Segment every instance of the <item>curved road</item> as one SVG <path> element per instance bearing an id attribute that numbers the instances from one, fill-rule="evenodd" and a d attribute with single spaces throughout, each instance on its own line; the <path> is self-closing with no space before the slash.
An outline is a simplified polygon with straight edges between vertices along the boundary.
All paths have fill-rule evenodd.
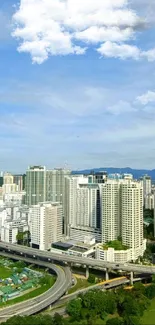
<path id="1" fill-rule="evenodd" d="M 4 253 L 0 254 L 14 259 L 18 259 L 24 260 L 29 263 L 32 264 L 36 264 L 42 266 L 49 269 L 55 273 L 56 273 L 57 277 L 55 284 L 48 290 L 44 293 L 37 297 L 11 306 L 0 309 L 0 321 L 3 321 L 15 315 L 21 315 L 21 316 L 34 314 L 44 309 L 58 300 L 67 290 L 71 285 L 72 280 L 72 276 L 69 268 L 67 267 L 63 268 L 56 265 L 54 265 L 48 262 L 36 261 L 32 259 L 23 257 L 16 256 L 12 256 L 12 254 Z"/>
<path id="2" fill-rule="evenodd" d="M 104 268 L 116 270 L 120 270 L 124 271 L 148 274 L 155 274 L 155 267 L 153 266 L 147 266 L 136 264 L 124 263 L 126 264 L 119 264 L 119 265 L 115 263 L 105 262 L 104 261 L 90 258 L 73 256 L 68 255 L 59 253 L 61 254 L 46 251 L 42 251 L 32 248 L 18 245 L 14 244 L 10 244 L 2 242 L 0 242 L 0 251 L 6 250 L 5 251 L 20 253 L 19 254 L 33 257 L 35 259 L 37 258 L 61 263 L 63 262 L 67 264 L 77 264 L 85 266 L 104 269 Z"/>

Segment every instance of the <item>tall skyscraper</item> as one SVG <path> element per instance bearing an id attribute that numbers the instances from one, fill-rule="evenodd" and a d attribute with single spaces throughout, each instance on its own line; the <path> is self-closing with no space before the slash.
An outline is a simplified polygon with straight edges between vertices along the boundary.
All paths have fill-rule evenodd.
<path id="1" fill-rule="evenodd" d="M 47 250 L 51 248 L 51 244 L 55 242 L 60 241 L 62 238 L 62 229 L 63 213 L 62 206 L 60 203 L 56 203 L 44 202 L 46 203 L 41 203 L 37 205 L 32 206 L 30 209 L 30 222 L 31 242 L 31 246 L 38 249 L 43 250 Z"/>
<path id="2" fill-rule="evenodd" d="M 46 200 L 46 168 L 42 166 L 32 166 L 30 167 L 29 167 L 26 173 L 26 204 L 29 205 L 36 205 L 40 202 L 45 202 Z"/>
<path id="3" fill-rule="evenodd" d="M 73 175 L 65 178 L 65 218 L 66 234 L 70 233 L 69 232 L 69 227 L 71 226 L 75 226 L 77 225 L 76 214 L 76 210 L 77 190 L 79 184 L 88 184 L 88 177 L 86 177 L 83 175 Z"/>
<path id="4" fill-rule="evenodd" d="M 65 214 L 65 203 L 66 205 L 65 196 L 65 178 L 72 173 L 71 172 L 71 171 L 67 169 L 63 169 L 59 168 L 60 169 L 47 170 L 46 173 L 46 201 L 56 202 L 60 202 L 62 204 L 63 212 L 63 233 L 67 234 L 66 233 Z"/>
<path id="5" fill-rule="evenodd" d="M 120 194 L 119 190 L 120 186 L 120 182 L 119 179 L 111 179 L 106 182 L 101 188 L 102 206 L 101 210 L 102 210 L 101 214 L 101 218 L 102 238 L 102 242 L 106 242 L 115 240 L 120 234 Z"/>
<path id="6" fill-rule="evenodd" d="M 102 186 L 102 242 L 106 243 L 110 241 L 117 240 L 120 236 L 122 239 L 122 244 L 133 250 L 132 251 L 132 259 L 135 260 L 139 256 L 143 255 L 145 248 L 145 244 L 143 238 L 143 186 L 141 182 L 134 181 L 129 179 L 115 179 L 111 180 L 108 180 L 107 183 Z"/>
<path id="7" fill-rule="evenodd" d="M 65 200 L 66 198 L 66 203 L 65 207 L 66 207 L 65 213 L 66 219 L 65 217 L 66 231 L 67 235 L 71 236 L 71 238 L 74 238 L 74 233 L 80 239 L 85 237 L 89 235 L 95 237 L 97 241 L 100 240 L 100 215 L 101 217 L 100 208 L 100 193 L 99 184 L 95 183 L 88 183 L 89 179 L 89 176 L 79 175 L 73 175 L 66 178 L 66 192 L 65 190 L 66 195 Z"/>
<path id="8" fill-rule="evenodd" d="M 140 251 L 143 246 L 143 188 L 141 183 L 140 182 L 132 181 L 125 181 L 127 182 L 122 182 L 120 186 L 120 192 L 121 222 L 121 232 L 120 234 L 122 238 L 122 243 L 126 246 L 133 249 L 133 259 L 136 259 L 140 254 L 141 256 Z"/>
<path id="9" fill-rule="evenodd" d="M 65 177 L 71 174 L 71 171 L 66 169 L 55 169 L 51 170 L 47 170 L 46 173 L 46 200 L 48 201 L 55 202 L 59 202 L 63 204 L 64 200 L 65 186 Z"/>
<path id="10" fill-rule="evenodd" d="M 143 193 L 144 197 L 149 194 L 151 193 L 151 185 L 152 187 L 151 181 L 151 177 L 147 175 L 145 175 L 142 180 L 143 182 Z"/>
<path id="11" fill-rule="evenodd" d="M 97 193 L 99 190 L 98 184 L 92 184 L 80 185 L 80 183 L 78 187 L 76 190 L 76 219 L 75 221 L 77 226 L 82 226 L 86 227 L 97 228 Z"/>

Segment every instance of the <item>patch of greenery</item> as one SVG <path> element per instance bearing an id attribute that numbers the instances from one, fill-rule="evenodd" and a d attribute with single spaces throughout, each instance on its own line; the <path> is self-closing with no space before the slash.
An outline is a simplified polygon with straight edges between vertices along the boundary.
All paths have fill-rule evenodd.
<path id="1" fill-rule="evenodd" d="M 88 279 L 85 279 L 77 278 L 77 282 L 76 285 L 75 285 L 71 288 L 69 289 L 68 293 L 70 294 L 75 292 L 81 289 L 83 289 L 88 287 L 93 284 L 91 283 L 90 283 L 86 280 Z"/>
<path id="2" fill-rule="evenodd" d="M 114 248 L 116 250 L 125 250 L 129 249 L 127 246 L 123 245 L 121 241 L 119 240 L 113 240 L 115 241 L 110 241 L 107 243 L 103 245 L 103 249 L 106 250 L 108 250 L 108 248 Z"/>
<path id="3" fill-rule="evenodd" d="M 0 279 L 4 279 L 7 278 L 11 276 L 13 272 L 9 267 L 7 267 L 0 265 Z"/>

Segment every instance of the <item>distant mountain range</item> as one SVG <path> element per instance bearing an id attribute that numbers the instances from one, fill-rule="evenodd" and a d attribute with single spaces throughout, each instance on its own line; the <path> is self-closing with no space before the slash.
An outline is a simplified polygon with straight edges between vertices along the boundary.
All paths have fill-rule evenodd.
<path id="1" fill-rule="evenodd" d="M 124 168 L 106 167 L 101 167 L 103 168 L 98 168 L 82 170 L 78 171 L 73 171 L 72 174 L 88 174 L 92 171 L 97 172 L 105 171 L 109 174 L 117 173 L 121 174 L 125 174 L 125 173 L 129 174 L 133 174 L 134 178 L 137 179 L 138 179 L 143 176 L 147 174 L 148 175 L 153 179 L 151 180 L 155 180 L 155 169 L 151 170 L 139 169 L 133 169 L 129 167 Z"/>

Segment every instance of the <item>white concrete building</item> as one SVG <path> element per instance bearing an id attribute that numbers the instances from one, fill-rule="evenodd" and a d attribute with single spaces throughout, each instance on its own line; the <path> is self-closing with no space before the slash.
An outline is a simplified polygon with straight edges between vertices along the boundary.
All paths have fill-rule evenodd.
<path id="1" fill-rule="evenodd" d="M 16 183 L 15 185 L 14 181 L 13 183 L 14 179 L 13 175 L 12 175 L 9 173 L 5 173 L 3 177 L 3 183 L 2 187 L 3 197 L 5 194 L 14 193 L 18 191 L 18 187 Z"/>
<path id="2" fill-rule="evenodd" d="M 133 258 L 134 260 L 138 258 L 139 251 L 140 249 L 143 245 L 143 186 L 142 188 L 141 182 L 131 181 L 125 181 L 127 182 L 122 182 L 120 186 L 120 197 L 121 219 L 121 230 L 120 234 L 122 238 L 122 244 L 134 250 Z"/>
<path id="3" fill-rule="evenodd" d="M 35 248 L 37 248 L 41 250 L 47 250 L 51 248 L 51 244 L 54 242 L 60 241 L 62 238 L 62 230 L 63 214 L 62 205 L 59 203 L 44 202 L 37 205 L 31 207 L 30 210 L 30 224 L 31 242 L 31 246 Z"/>
<path id="4" fill-rule="evenodd" d="M 90 228 L 92 233 L 96 229 L 100 229 L 100 192 L 98 183 L 89 183 L 89 176 L 79 175 L 75 175 L 66 178 L 65 183 L 66 181 L 66 202 L 65 217 L 67 228 L 67 235 L 71 237 L 73 233 L 72 229 L 78 229 L 76 233 L 83 238 L 83 228 Z M 81 230 L 81 235 L 80 234 L 80 228 Z"/>
<path id="5" fill-rule="evenodd" d="M 123 264 L 127 262 L 134 261 L 140 256 L 143 256 L 144 252 L 146 249 L 146 239 L 144 239 L 142 244 L 136 252 L 137 252 L 137 255 L 135 257 L 135 250 L 130 248 L 126 250 L 116 250 L 113 248 L 109 248 L 105 250 L 103 249 L 103 245 L 96 245 L 95 254 L 95 258 L 101 260 L 108 262 L 115 263 L 121 263 Z"/>
<path id="6" fill-rule="evenodd" d="M 122 239 L 122 244 L 126 246 L 130 249 L 132 249 L 132 259 L 135 260 L 145 252 L 146 246 L 143 237 L 143 187 L 141 182 L 134 181 L 129 179 L 112 179 L 108 180 L 106 184 L 102 185 L 102 242 L 106 243 L 110 241 L 117 240 L 120 236 Z"/>
<path id="7" fill-rule="evenodd" d="M 101 242 L 101 233 L 100 229 L 95 229 L 88 227 L 76 226 L 78 227 L 70 227 L 69 235 L 70 239 L 75 239 L 73 240 L 84 242 L 86 237 L 90 236 L 94 238 L 95 238 L 96 243 L 97 242 Z"/>
<path id="8" fill-rule="evenodd" d="M 88 184 L 88 177 L 86 177 L 83 175 L 75 175 L 73 176 L 69 176 L 65 178 L 65 217 L 66 233 L 68 234 L 69 225 L 70 226 L 76 226 L 77 224 L 76 218 L 77 204 L 76 202 L 77 198 L 77 189 L 79 184 Z"/>
<path id="9" fill-rule="evenodd" d="M 19 231 L 21 232 L 28 231 L 29 229 L 26 221 L 17 220 L 15 221 L 5 220 L 3 226 L 1 228 L 1 240 L 5 242 L 13 244 L 17 243 L 17 235 Z"/>
<path id="10" fill-rule="evenodd" d="M 99 190 L 98 184 L 91 184 L 81 185 L 79 184 L 76 191 L 76 225 L 79 226 L 86 227 L 97 228 L 97 193 Z"/>
<path id="11" fill-rule="evenodd" d="M 23 191 L 21 192 L 10 192 L 3 195 L 3 199 L 4 203 L 11 203 L 15 204 L 22 205 L 22 204 L 24 201 L 24 200 L 26 193 L 27 192 Z"/>
<path id="12" fill-rule="evenodd" d="M 121 221 L 120 218 L 120 180 L 118 179 L 108 179 L 106 183 L 102 185 L 101 190 L 101 202 L 102 207 L 101 210 L 102 238 L 102 242 L 106 242 L 116 240 L 120 234 Z"/>

